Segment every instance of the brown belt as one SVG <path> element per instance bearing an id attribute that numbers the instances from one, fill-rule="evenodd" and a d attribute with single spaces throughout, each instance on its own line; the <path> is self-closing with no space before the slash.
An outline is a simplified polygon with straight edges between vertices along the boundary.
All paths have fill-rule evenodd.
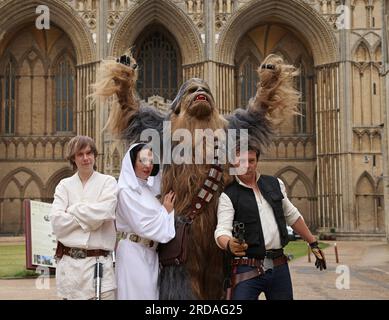
<path id="1" fill-rule="evenodd" d="M 257 267 L 257 268 L 243 273 L 233 274 L 231 278 L 231 285 L 233 289 L 238 283 L 239 283 L 243 281 L 251 279 L 261 275 L 264 274 L 264 269 L 261 267 Z"/>
<path id="2" fill-rule="evenodd" d="M 63 254 L 71 257 L 75 259 L 82 259 L 88 257 L 104 256 L 105 257 L 109 255 L 110 251 L 99 249 L 90 250 L 78 248 L 72 248 L 64 246 L 63 250 Z"/>
<path id="3" fill-rule="evenodd" d="M 245 265 L 247 265 L 251 267 L 262 267 L 263 265 L 263 260 L 258 259 L 254 258 L 241 258 L 237 259 L 233 259 L 231 264 L 234 266 Z"/>
<path id="4" fill-rule="evenodd" d="M 233 273 L 231 277 L 231 287 L 228 296 L 232 295 L 232 291 L 237 284 L 243 281 L 251 279 L 264 274 L 265 272 L 263 268 L 263 260 L 255 258 L 240 258 L 238 259 L 233 259 L 232 266 L 247 265 L 251 267 L 256 267 L 256 269 L 241 273 Z M 273 260 L 273 266 L 276 267 L 288 263 L 288 258 L 284 255 L 283 255 L 271 260 Z"/>
<path id="5" fill-rule="evenodd" d="M 230 263 L 234 266 L 243 265 L 247 265 L 251 267 L 262 267 L 263 265 L 263 260 L 255 258 L 241 258 L 237 259 L 233 259 L 232 263 Z M 284 255 L 282 255 L 274 259 L 272 259 L 273 263 L 273 266 L 276 267 L 288 263 L 288 258 Z"/>
<path id="6" fill-rule="evenodd" d="M 288 261 L 288 260 L 287 256 L 283 255 L 274 259 L 273 260 L 273 266 L 276 267 L 287 263 Z"/>

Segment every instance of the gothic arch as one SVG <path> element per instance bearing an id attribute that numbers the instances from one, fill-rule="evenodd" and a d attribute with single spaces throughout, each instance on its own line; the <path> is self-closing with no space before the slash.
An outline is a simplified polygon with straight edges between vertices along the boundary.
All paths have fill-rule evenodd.
<path id="1" fill-rule="evenodd" d="M 284 181 L 285 186 L 288 197 L 292 202 L 299 210 L 308 226 L 314 230 L 318 225 L 318 219 L 316 213 L 316 204 L 314 200 L 314 191 L 313 186 L 311 182 L 307 176 L 300 170 L 292 166 L 288 166 L 278 171 L 275 175 L 276 176 L 281 178 L 284 174 L 292 172 L 296 175 L 292 180 Z"/>
<path id="2" fill-rule="evenodd" d="M 355 225 L 357 229 L 362 232 L 373 232 L 377 230 L 378 223 L 376 213 L 376 199 L 375 194 L 376 188 L 376 184 L 374 180 L 370 174 L 366 171 L 364 171 L 359 178 L 356 184 L 355 201 Z"/>
<path id="3" fill-rule="evenodd" d="M 51 74 L 53 74 L 53 69 L 57 66 L 59 62 L 62 57 L 67 56 L 71 61 L 75 69 L 77 63 L 76 62 L 75 58 L 71 49 L 67 48 L 66 48 L 57 53 L 55 57 L 52 60 L 50 64 L 49 69 L 51 69 Z"/>
<path id="4" fill-rule="evenodd" d="M 23 168 L 18 168 L 12 171 L 3 178 L 0 184 L 0 198 L 2 198 L 7 188 L 9 182 L 13 180 L 14 181 L 16 180 L 14 176 L 20 172 L 24 172 L 31 176 L 31 177 L 26 185 L 27 187 L 30 182 L 30 180 L 35 182 L 40 190 L 41 196 L 43 195 L 44 191 L 44 185 L 42 181 L 38 175 L 33 171 L 27 168 L 21 167 Z M 22 186 L 20 185 L 20 187 L 24 187 Z"/>
<path id="5" fill-rule="evenodd" d="M 5 73 L 5 69 L 8 62 L 11 61 L 12 64 L 14 65 L 18 75 L 19 65 L 19 63 L 18 62 L 11 52 L 8 50 L 6 50 L 3 55 L 3 57 L 0 56 L 0 74 L 1 74 Z"/>
<path id="6" fill-rule="evenodd" d="M 149 25 L 158 23 L 164 26 L 171 34 L 175 36 L 183 58 L 182 65 L 200 62 L 203 57 L 203 45 L 198 30 L 190 18 L 183 13 L 177 6 L 170 1 L 164 0 L 150 0 L 143 1 L 132 7 L 125 18 L 123 18 L 112 35 L 109 49 L 108 51 L 110 56 L 118 56 L 128 49 L 129 46 L 133 44 L 143 30 Z"/>
<path id="7" fill-rule="evenodd" d="M 357 56 L 359 50 L 366 50 L 367 58 L 368 59 L 362 61 L 370 61 L 371 59 L 371 48 L 369 43 L 363 38 L 360 38 L 355 44 L 352 50 L 351 51 L 351 55 L 355 61 L 358 57 Z"/>
<path id="8" fill-rule="evenodd" d="M 46 184 L 45 192 L 44 196 L 45 200 L 52 199 L 55 191 L 56 186 L 57 186 L 60 181 L 61 180 L 74 174 L 74 171 L 69 167 L 65 167 L 56 171 L 49 179 Z"/>
<path id="9" fill-rule="evenodd" d="M 263 55 L 260 51 L 256 46 L 254 41 L 248 37 L 244 37 L 242 42 L 242 46 L 238 52 L 236 52 L 235 58 L 236 60 L 234 65 L 239 66 L 246 59 L 248 59 L 247 56 L 250 55 L 254 57 L 258 62 L 259 63 L 264 59 Z"/>
<path id="10" fill-rule="evenodd" d="M 372 49 L 373 55 L 373 60 L 380 63 L 381 61 L 382 63 L 382 46 L 381 41 L 378 41 Z"/>
<path id="11" fill-rule="evenodd" d="M 28 60 L 28 56 L 29 56 L 31 52 L 35 53 L 37 57 L 37 58 L 33 60 L 40 60 L 45 71 L 46 74 L 47 72 L 48 67 L 48 63 L 47 59 L 44 58 L 39 50 L 34 46 L 30 47 L 32 48 L 26 50 L 19 60 L 19 65 L 21 65 L 22 66 L 25 60 Z M 29 63 L 30 64 L 31 72 L 32 73 L 33 66 Z"/>
<path id="12" fill-rule="evenodd" d="M 370 174 L 366 171 L 364 171 L 360 176 L 356 184 L 356 193 L 359 194 L 359 187 L 361 186 L 364 179 L 367 179 L 371 186 L 373 193 L 376 188 L 376 184 L 374 180 Z"/>
<path id="13" fill-rule="evenodd" d="M 381 40 L 377 40 L 379 41 L 376 41 L 376 43 L 372 45 L 372 52 L 374 52 L 379 48 L 380 48 L 382 43 Z"/>
<path id="14" fill-rule="evenodd" d="M 75 49 L 77 58 L 77 63 L 82 64 L 96 60 L 95 59 L 95 46 L 91 34 L 82 18 L 65 2 L 61 0 L 47 0 L 44 4 L 50 8 L 50 23 L 53 23 L 63 30 L 69 37 Z M 0 22 L 0 30 L 4 30 L 6 35 L 11 33 L 14 34 L 14 30 L 18 30 L 20 26 L 27 22 L 35 25 L 35 21 L 38 16 L 35 12 L 36 7 L 41 4 L 39 1 L 21 1 L 17 2 L 11 1 L 0 5 L 0 9 L 3 16 L 9 18 Z"/>
<path id="15" fill-rule="evenodd" d="M 261 1 L 250 2 L 235 12 L 224 27 L 220 35 L 218 43 L 216 47 L 216 56 L 218 61 L 229 64 L 233 64 L 235 54 L 239 40 L 251 29 L 257 26 L 259 22 L 263 23 L 270 22 L 280 23 L 285 25 L 306 35 L 306 42 L 310 44 L 315 65 L 319 65 L 328 63 L 335 62 L 338 56 L 338 45 L 334 33 L 328 23 L 312 8 L 307 4 L 290 0 L 281 1 L 265 0 Z"/>
<path id="16" fill-rule="evenodd" d="M 279 177 L 283 174 L 289 171 L 291 171 L 297 174 L 298 179 L 296 178 L 294 182 L 292 184 L 292 188 L 296 181 L 296 180 L 301 180 L 303 183 L 307 192 L 309 197 L 312 198 L 314 195 L 314 190 L 312 182 L 309 179 L 302 171 L 292 166 L 288 166 L 284 168 L 283 168 L 276 172 L 275 176 L 278 177 Z"/>

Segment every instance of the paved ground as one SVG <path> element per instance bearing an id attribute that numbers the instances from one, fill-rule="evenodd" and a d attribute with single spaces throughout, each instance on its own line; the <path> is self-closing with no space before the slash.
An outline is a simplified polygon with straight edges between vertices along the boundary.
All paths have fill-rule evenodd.
<path id="1" fill-rule="evenodd" d="M 356 241 L 342 241 L 337 243 L 339 258 L 339 263 L 336 265 L 334 249 L 334 242 L 327 242 L 331 244 L 325 251 L 327 262 L 327 271 L 320 271 L 314 267 L 314 256 L 309 264 L 307 257 L 300 258 L 290 264 L 291 271 L 294 288 L 294 298 L 300 300 L 315 299 L 313 300 L 326 299 L 338 300 L 371 299 L 389 299 L 389 244 L 384 242 Z"/>
<path id="2" fill-rule="evenodd" d="M 332 299 L 336 300 L 349 299 L 389 299 L 389 244 L 382 242 L 342 241 L 337 243 L 340 263 L 336 265 L 333 242 L 327 242 L 331 244 L 325 251 L 328 264 L 327 271 L 319 271 L 314 266 L 314 257 L 309 264 L 306 256 L 292 261 L 290 265 L 294 290 L 294 298 L 298 300 L 316 299 Z M 47 299 L 56 300 L 55 278 L 51 278 L 45 283 L 40 280 L 33 279 L 11 280 L 0 280 L 0 300 L 7 299 Z M 343 287 L 347 289 L 338 289 L 337 284 Z"/>

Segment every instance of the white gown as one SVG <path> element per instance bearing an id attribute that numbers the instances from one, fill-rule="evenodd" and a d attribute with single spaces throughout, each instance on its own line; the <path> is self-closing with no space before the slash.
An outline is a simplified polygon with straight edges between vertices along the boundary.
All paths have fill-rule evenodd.
<path id="1" fill-rule="evenodd" d="M 149 178 L 149 183 L 136 177 L 130 159 L 128 151 L 122 162 L 122 169 L 119 180 L 118 204 L 116 222 L 117 231 L 134 233 L 144 238 L 159 242 L 165 243 L 171 240 L 175 236 L 174 219 L 174 212 L 168 213 L 164 206 L 162 206 L 155 196 L 156 188 L 150 183 L 153 178 Z M 115 268 L 117 283 L 117 296 L 118 300 L 156 300 L 159 298 L 158 289 L 158 284 L 159 262 L 157 253 L 155 248 L 150 248 L 140 243 L 136 243 L 126 239 L 119 241 L 116 252 L 116 261 Z"/>

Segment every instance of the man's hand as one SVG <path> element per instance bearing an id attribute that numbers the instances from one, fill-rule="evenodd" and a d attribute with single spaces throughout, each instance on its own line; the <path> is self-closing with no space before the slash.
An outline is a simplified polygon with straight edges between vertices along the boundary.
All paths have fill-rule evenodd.
<path id="1" fill-rule="evenodd" d="M 248 247 L 247 243 L 243 242 L 244 243 L 240 243 L 239 240 L 233 237 L 228 241 L 226 250 L 232 254 L 232 255 L 241 257 L 246 255 L 246 251 Z"/>
<path id="2" fill-rule="evenodd" d="M 315 255 L 316 259 L 315 266 L 319 269 L 321 270 L 326 269 L 326 262 L 324 254 L 319 247 L 317 241 L 310 243 L 310 247 L 313 254 Z"/>

